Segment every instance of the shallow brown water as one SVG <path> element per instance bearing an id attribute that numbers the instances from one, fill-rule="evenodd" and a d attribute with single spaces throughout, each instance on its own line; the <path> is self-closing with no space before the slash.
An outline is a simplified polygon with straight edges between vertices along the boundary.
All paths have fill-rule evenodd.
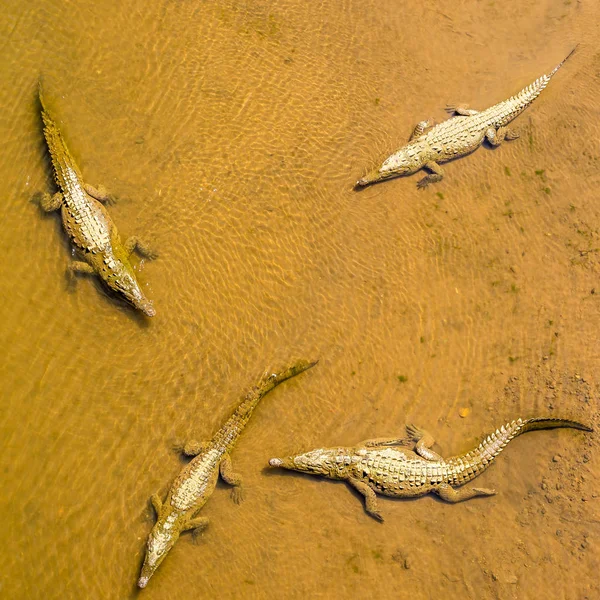
<path id="1" fill-rule="evenodd" d="M 498 496 L 450 506 L 430 497 L 412 501 L 380 500 L 384 525 L 364 514 L 359 497 L 340 483 L 263 470 L 271 456 L 397 434 L 409 420 L 433 432 L 446 456 L 465 451 L 484 433 L 517 416 L 568 416 L 599 426 L 600 236 L 600 98 L 599 4 L 561 0 L 439 3 L 355 2 L 231 1 L 77 2 L 7 0 L 0 14 L 0 130 L 4 148 L 0 156 L 0 321 L 2 405 L 0 596 L 13 599 L 132 598 L 152 517 L 147 498 L 166 489 L 182 465 L 171 445 L 182 438 L 209 438 L 264 370 L 280 368 L 296 358 L 320 357 L 320 365 L 264 398 L 232 456 L 245 481 L 246 502 L 236 507 L 221 484 L 203 511 L 212 521 L 197 546 L 184 534 L 142 595 L 146 598 L 539 598 L 599 598 L 598 436 L 567 430 L 533 433 L 515 441 L 476 484 L 498 489 Z M 158 261 L 137 261 L 140 280 L 158 310 L 153 321 L 139 318 L 84 277 L 71 290 L 64 279 L 70 251 L 56 215 L 42 216 L 30 196 L 53 188 L 34 92 L 40 72 L 72 152 L 90 184 L 104 183 L 120 200 L 109 209 L 122 234 L 149 238 L 161 253 Z M 417 120 L 442 117 L 445 103 L 465 101 L 480 109 L 511 95 L 554 66 L 578 41 L 582 45 L 532 107 L 514 122 L 522 138 L 448 164 L 444 182 L 418 193 L 417 175 L 354 192 L 353 181 L 406 140 Z"/>

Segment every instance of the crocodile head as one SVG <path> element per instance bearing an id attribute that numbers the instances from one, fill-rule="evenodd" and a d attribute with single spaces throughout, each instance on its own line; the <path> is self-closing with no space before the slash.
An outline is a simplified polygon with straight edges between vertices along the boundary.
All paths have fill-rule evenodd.
<path id="1" fill-rule="evenodd" d="M 179 532 L 173 526 L 173 519 L 167 519 L 156 523 L 148 539 L 145 557 L 140 576 L 138 580 L 138 587 L 143 588 L 147 586 L 149 580 L 177 540 L 179 536 Z"/>
<path id="2" fill-rule="evenodd" d="M 113 265 L 113 269 L 111 273 L 105 280 L 108 286 L 114 291 L 126 299 L 128 303 L 145 314 L 146 316 L 151 317 L 155 316 L 156 312 L 151 301 L 146 298 L 131 270 L 121 263 Z"/>
<path id="3" fill-rule="evenodd" d="M 419 158 L 420 150 L 416 144 L 408 144 L 389 157 L 378 167 L 369 172 L 362 178 L 357 181 L 356 186 L 362 187 L 394 177 L 411 174 L 419 170 L 423 165 L 423 161 Z"/>
<path id="4" fill-rule="evenodd" d="M 342 478 L 349 462 L 344 461 L 347 455 L 347 451 L 343 448 L 326 448 L 324 449 L 318 449 L 302 454 L 281 458 L 274 458 L 270 459 L 269 464 L 271 467 L 280 468 L 319 475 L 334 479 Z"/>

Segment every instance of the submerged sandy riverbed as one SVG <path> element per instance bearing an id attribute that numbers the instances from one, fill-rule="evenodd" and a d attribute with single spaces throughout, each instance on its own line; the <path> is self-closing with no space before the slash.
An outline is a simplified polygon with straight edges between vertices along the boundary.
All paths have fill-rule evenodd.
<path id="1" fill-rule="evenodd" d="M 412 501 L 380 500 L 384 525 L 365 515 L 359 496 L 339 483 L 265 470 L 269 457 L 401 433 L 407 420 L 432 431 L 446 457 L 466 450 L 485 433 L 514 418 L 547 415 L 574 418 L 598 426 L 600 299 L 599 172 L 600 99 L 597 2 L 421 2 L 404 10 L 398 2 L 107 2 L 7 1 L 0 17 L 0 133 L 0 245 L 1 443 L 3 541 L 0 553 L 0 595 L 8 599 L 133 598 L 145 543 L 154 518 L 147 499 L 158 490 L 163 495 L 183 464 L 171 447 L 177 440 L 209 438 L 258 376 L 298 358 L 321 357 L 317 368 L 266 396 L 232 455 L 234 466 L 245 477 L 245 501 L 237 507 L 221 483 L 203 512 L 212 522 L 196 546 L 185 534 L 142 594 L 147 598 L 526 598 L 598 598 L 598 437 L 571 430 L 532 433 L 513 442 L 476 484 L 497 489 L 499 495 L 450 506 L 430 497 Z M 89 183 L 106 185 L 119 199 L 109 210 L 123 236 L 138 235 L 152 241 L 161 254 L 157 261 L 135 261 L 140 280 L 158 313 L 151 322 L 138 317 L 87 278 L 67 286 L 68 245 L 56 215 L 43 216 L 30 199 L 35 192 L 54 190 L 35 97 L 39 73 L 71 149 Z M 515 93 L 557 64 L 577 42 L 581 46 L 531 108 L 513 123 L 522 138 L 448 164 L 444 181 L 418 192 L 416 175 L 354 192 L 353 182 L 407 140 L 417 121 L 443 118 L 445 104 L 463 102 L 482 109 Z"/>

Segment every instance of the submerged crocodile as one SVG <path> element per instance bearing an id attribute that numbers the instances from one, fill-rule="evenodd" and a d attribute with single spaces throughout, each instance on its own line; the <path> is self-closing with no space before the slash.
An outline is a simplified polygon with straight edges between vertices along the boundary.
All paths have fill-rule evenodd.
<path id="1" fill-rule="evenodd" d="M 232 497 L 237 503 L 241 498 L 241 476 L 233 472 L 229 454 L 262 397 L 282 382 L 314 366 L 316 362 L 301 361 L 279 373 L 266 376 L 247 394 L 231 416 L 210 441 L 202 443 L 188 442 L 183 449 L 184 454 L 196 457 L 185 466 L 173 483 L 163 504 L 156 493 L 151 498 L 151 502 L 157 515 L 157 520 L 148 538 L 145 558 L 138 583 L 139 588 L 145 588 L 149 580 L 179 537 L 182 532 L 193 529 L 195 533 L 202 531 L 208 524 L 208 518 L 197 515 L 212 494 L 220 474 L 223 480 L 233 486 Z"/>
<path id="2" fill-rule="evenodd" d="M 422 169 L 431 172 L 417 183 L 417 188 L 423 188 L 430 184 L 442 180 L 444 173 L 439 163 L 446 162 L 473 152 L 487 139 L 492 146 L 498 146 L 503 140 L 513 140 L 519 137 L 517 133 L 505 127 L 530 105 L 548 84 L 553 76 L 576 49 L 575 47 L 549 74 L 543 75 L 516 95 L 489 108 L 480 112 L 469 108 L 465 105 L 447 106 L 448 111 L 459 115 L 432 126 L 431 121 L 423 121 L 417 124 L 407 144 L 390 156 L 378 167 L 357 181 L 356 186 L 361 187 L 397 176 L 412 174 Z"/>
<path id="3" fill-rule="evenodd" d="M 269 461 L 270 466 L 320 475 L 330 479 L 344 480 L 365 497 L 366 513 L 383 522 L 377 504 L 376 493 L 401 498 L 422 496 L 433 492 L 452 504 L 478 496 L 487 496 L 495 494 L 495 490 L 475 487 L 456 489 L 452 486 L 462 486 L 481 474 L 510 441 L 519 435 L 532 430 L 568 427 L 592 432 L 588 426 L 569 420 L 554 418 L 533 418 L 513 421 L 488 436 L 473 450 L 463 455 L 445 459 L 430 449 L 435 440 L 431 435 L 413 425 L 407 425 L 408 438 L 400 438 L 367 440 L 354 447 L 339 447 L 318 449 L 302 454 L 281 459 L 276 457 Z"/>
<path id="4" fill-rule="evenodd" d="M 153 259 L 156 255 L 138 237 L 131 237 L 123 244 L 116 227 L 102 203 L 108 201 L 109 197 L 101 186 L 97 189 L 84 183 L 81 173 L 66 145 L 62 135 L 55 121 L 50 114 L 45 104 L 40 83 L 39 88 L 39 97 L 45 137 L 53 167 L 55 181 L 59 189 L 54 195 L 44 194 L 41 203 L 42 210 L 49 212 L 61 209 L 63 226 L 82 261 L 72 261 L 69 267 L 70 272 L 75 273 L 97 274 L 104 284 L 146 315 L 150 317 L 155 316 L 155 309 L 140 288 L 129 260 L 131 253 L 136 249 L 144 256 Z"/>

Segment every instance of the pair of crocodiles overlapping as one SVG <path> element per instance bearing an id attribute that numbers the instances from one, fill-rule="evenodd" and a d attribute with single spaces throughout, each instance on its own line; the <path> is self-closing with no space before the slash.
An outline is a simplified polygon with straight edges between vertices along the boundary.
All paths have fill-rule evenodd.
<path id="1" fill-rule="evenodd" d="M 473 451 L 446 460 L 432 450 L 433 436 L 410 424 L 405 437 L 367 440 L 354 447 L 323 448 L 285 458 L 271 458 L 269 465 L 346 481 L 365 497 L 366 512 L 378 520 L 383 520 L 378 508 L 376 494 L 398 497 L 413 497 L 434 493 L 449 502 L 458 502 L 478 496 L 490 496 L 496 492 L 487 488 L 461 487 L 482 473 L 507 444 L 517 436 L 530 430 L 569 427 L 592 432 L 587 426 L 572 420 L 553 418 L 533 418 L 513 421 L 486 437 Z M 134 249 L 151 258 L 155 254 L 136 237 L 129 238 L 124 244 L 103 204 L 108 198 L 105 191 L 85 184 L 80 171 L 72 157 L 55 122 L 46 108 L 40 87 L 39 93 L 45 135 L 59 192 L 42 198 L 42 207 L 48 211 L 61 209 L 63 224 L 81 260 L 70 264 L 71 271 L 97 274 L 106 286 L 148 316 L 154 316 L 155 310 L 140 288 L 129 260 Z M 314 366 L 315 362 L 300 361 L 282 372 L 266 376 L 247 394 L 229 419 L 208 443 L 188 442 L 182 451 L 193 458 L 183 469 L 172 485 L 164 502 L 157 493 L 150 499 L 158 518 L 148 538 L 145 557 L 138 585 L 144 587 L 181 534 L 188 530 L 200 531 L 206 527 L 209 519 L 198 514 L 214 490 L 219 475 L 234 488 L 234 499 L 239 499 L 241 477 L 232 470 L 230 452 L 261 398 L 280 383 Z M 564 62 L 565 58 L 550 74 L 544 75 L 515 96 L 482 112 L 459 106 L 451 108 L 459 115 L 432 127 L 427 121 L 417 124 L 408 144 L 384 161 L 382 165 L 357 182 L 357 186 L 363 186 L 400 175 L 413 173 L 423 168 L 431 172 L 417 184 L 422 187 L 442 179 L 443 173 L 438 164 L 474 151 L 486 138 L 493 146 L 519 136 L 505 127 L 536 98 Z"/>

